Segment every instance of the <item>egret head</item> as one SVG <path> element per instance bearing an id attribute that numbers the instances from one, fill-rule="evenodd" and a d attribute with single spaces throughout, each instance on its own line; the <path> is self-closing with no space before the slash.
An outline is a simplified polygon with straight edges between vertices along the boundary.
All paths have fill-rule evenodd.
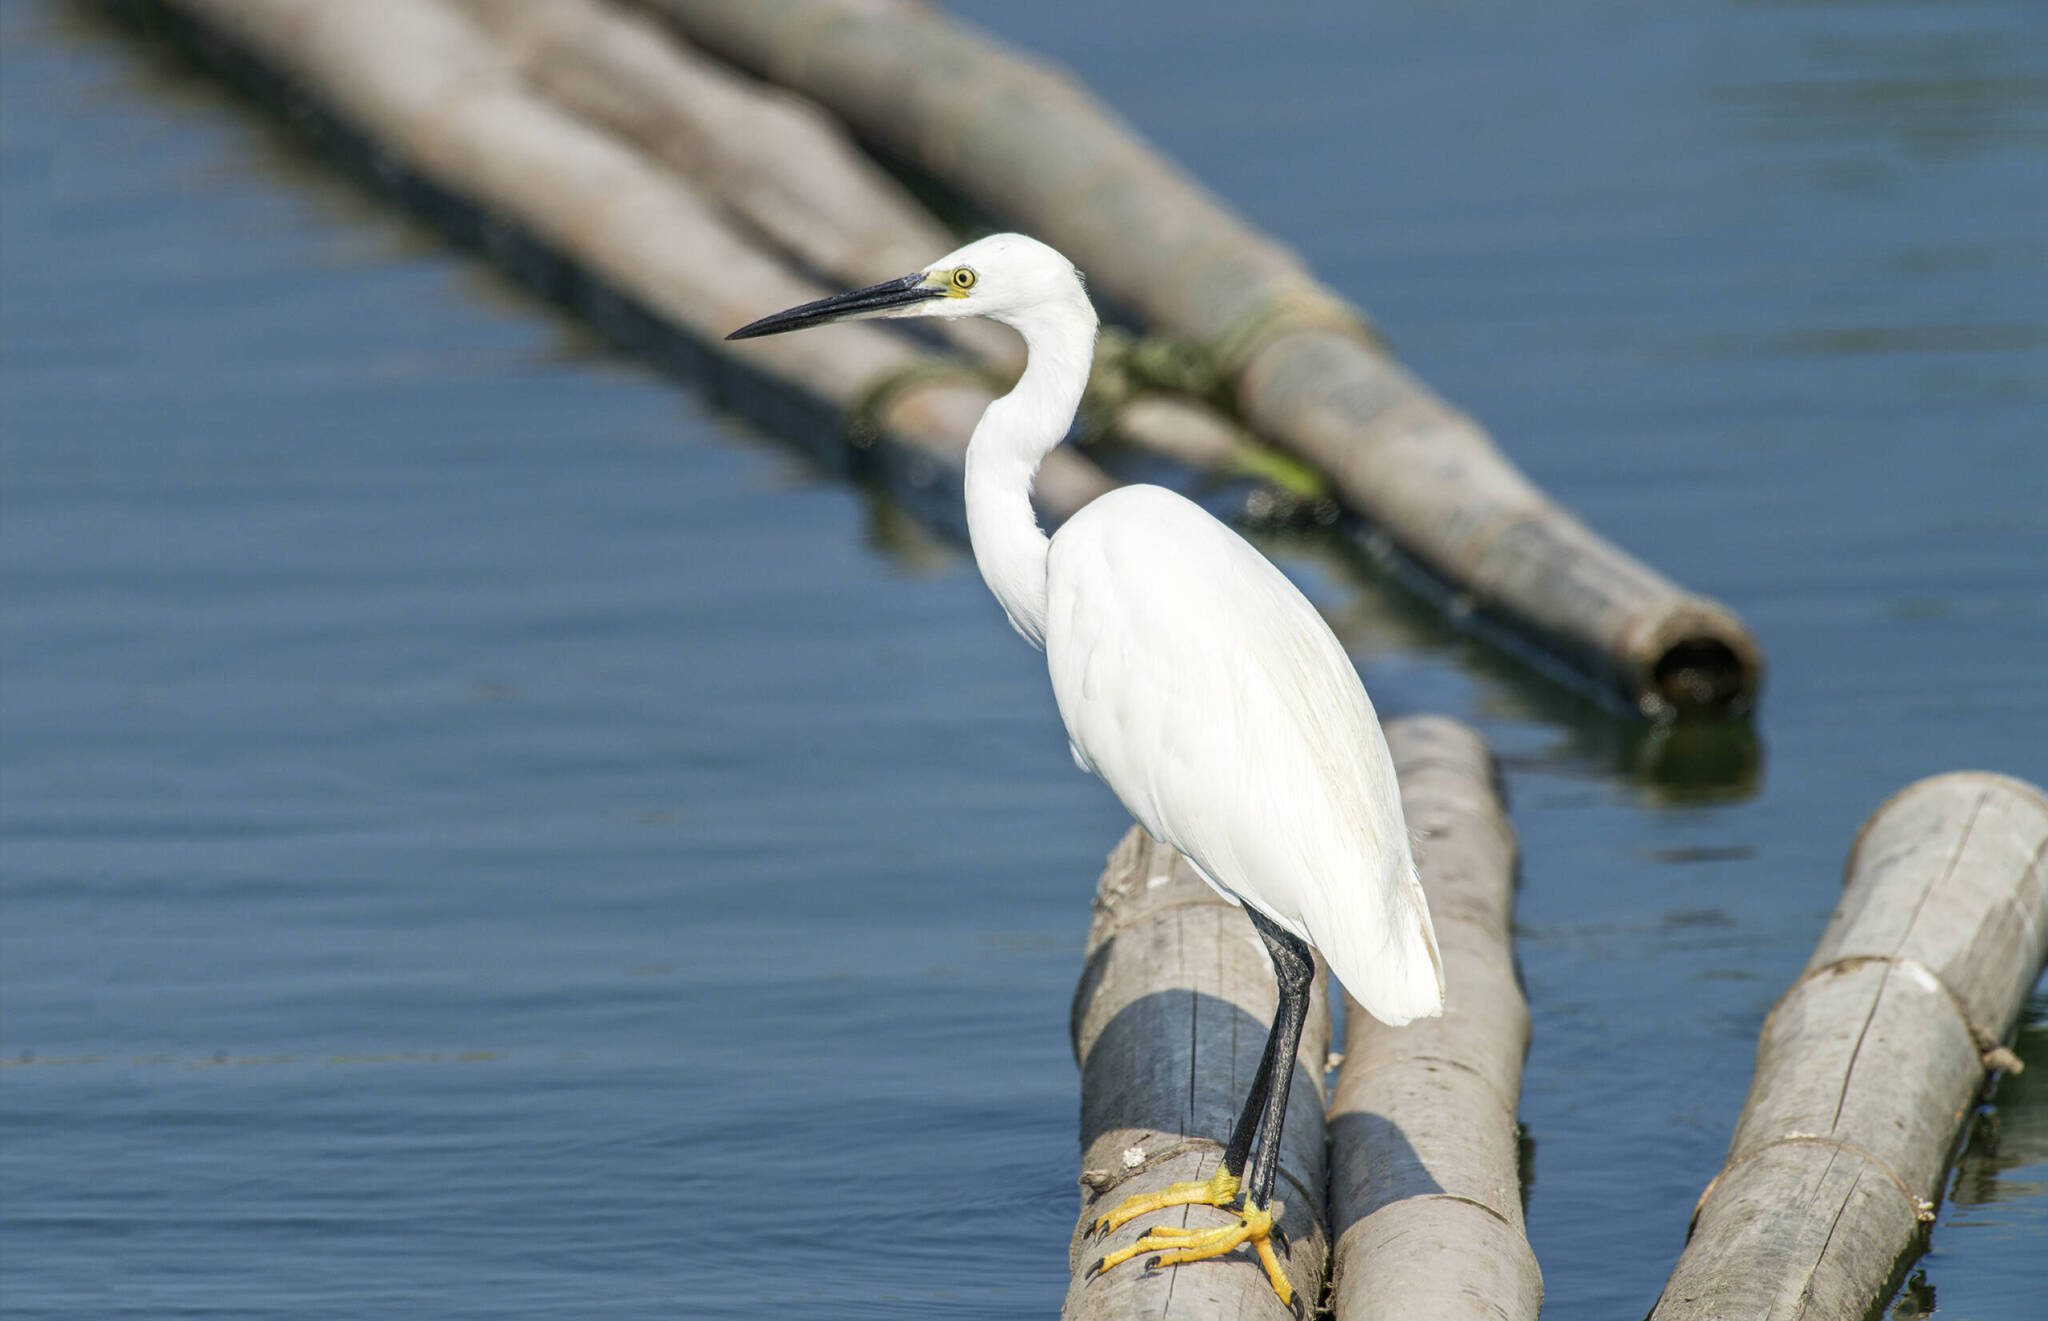
<path id="1" fill-rule="evenodd" d="M 1058 251 L 1026 235 L 1007 233 L 992 235 L 967 244 L 923 269 L 884 283 L 808 303 L 752 322 L 725 337 L 736 340 L 785 332 L 847 319 L 983 316 L 1020 327 L 1040 316 L 1085 313 L 1092 332 L 1093 318 L 1078 271 Z"/>

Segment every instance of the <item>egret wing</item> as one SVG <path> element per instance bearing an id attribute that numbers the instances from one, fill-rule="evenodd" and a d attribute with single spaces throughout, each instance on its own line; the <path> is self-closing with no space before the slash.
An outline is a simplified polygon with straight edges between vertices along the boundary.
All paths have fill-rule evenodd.
<path id="1" fill-rule="evenodd" d="M 1427 909 L 1414 869 L 1390 756 L 1369 699 L 1339 642 L 1300 591 L 1250 545 L 1189 501 L 1160 488 L 1135 486 L 1098 498 L 1058 532 L 1049 559 L 1047 653 L 1055 696 L 1075 750 L 1153 835 L 1181 850 L 1214 883 L 1310 941 L 1367 1010 L 1394 1024 L 1438 1011 L 1442 975 Z"/>

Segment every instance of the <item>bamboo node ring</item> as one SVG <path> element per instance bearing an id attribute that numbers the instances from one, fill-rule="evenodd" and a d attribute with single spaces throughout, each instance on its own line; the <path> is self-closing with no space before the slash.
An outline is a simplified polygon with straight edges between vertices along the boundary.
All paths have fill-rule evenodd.
<path id="1" fill-rule="evenodd" d="M 1831 961 L 1809 970 L 1791 985 L 1773 1008 L 1771 1017 L 1804 985 L 1821 977 L 1850 971 L 1872 963 L 1884 963 L 1905 971 L 1910 982 L 1946 1002 L 1971 1040 L 1985 1069 L 2017 1074 L 2024 1071 L 2024 1062 L 1995 1035 L 1973 1020 L 1961 999 L 1937 972 L 1920 961 L 1903 955 L 1852 954 Z"/>
<path id="2" fill-rule="evenodd" d="M 1706 1187 L 1696 1202 L 1688 1229 L 1688 1237 L 1697 1226 L 1700 1216 L 1712 1194 L 1728 1174 L 1779 1147 L 1795 1145 L 1817 1145 L 1852 1154 L 1885 1175 L 1913 1209 L 1916 1221 L 1929 1224 L 1936 1219 L 1935 1204 L 1909 1187 L 1900 1175 L 1885 1162 L 1867 1150 L 1849 1142 L 1816 1134 L 1789 1132 L 1755 1147 L 1728 1162 Z"/>
<path id="3" fill-rule="evenodd" d="M 1221 377 L 1232 380 L 1269 344 L 1285 335 L 1314 330 L 1336 333 L 1358 341 L 1378 354 L 1389 352 L 1386 337 L 1363 311 L 1316 289 L 1283 289 L 1208 341 L 1207 352 Z"/>

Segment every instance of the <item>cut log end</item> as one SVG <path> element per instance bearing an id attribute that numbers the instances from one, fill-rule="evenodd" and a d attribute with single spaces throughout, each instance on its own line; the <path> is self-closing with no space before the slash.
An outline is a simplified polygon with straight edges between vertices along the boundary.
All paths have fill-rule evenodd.
<path id="1" fill-rule="evenodd" d="M 1639 709 L 1651 718 L 1745 715 L 1755 706 L 1765 678 L 1761 646 L 1737 617 L 1710 599 L 1676 594 L 1645 612 L 1633 626 L 1624 630 L 1618 643 Z"/>
<path id="2" fill-rule="evenodd" d="M 1651 670 L 1655 691 L 1677 712 L 1745 710 L 1755 689 L 1752 673 L 1725 639 L 1711 636 L 1689 636 L 1671 645 L 1657 658 Z"/>

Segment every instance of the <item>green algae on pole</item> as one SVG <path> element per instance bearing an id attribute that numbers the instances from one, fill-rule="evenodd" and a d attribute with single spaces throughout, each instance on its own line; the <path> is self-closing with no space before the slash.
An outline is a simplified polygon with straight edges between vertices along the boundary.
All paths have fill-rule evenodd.
<path id="1" fill-rule="evenodd" d="M 2005 1045 L 2048 954 L 2048 799 L 2032 784 L 1985 772 L 1957 772 L 1919 781 L 1883 804 L 1864 826 L 1849 853 L 1843 896 L 1804 973 L 1774 1006 L 1759 1035 L 1756 1071 L 1723 1168 L 1699 1199 L 1683 1253 L 1652 1313 L 1652 1321 L 1753 1317 L 1831 1321 L 1879 1316 L 1911 1261 L 1923 1250 L 1948 1168 L 1992 1073 L 2020 1065 Z"/>
<path id="2" fill-rule="evenodd" d="M 1388 355 L 1359 312 L 1313 278 L 1294 254 L 1253 228 L 1154 151 L 1069 77 L 923 7 L 890 0 L 642 0 L 670 17 L 695 43 L 755 74 L 800 90 L 846 121 L 855 132 L 1070 255 L 1114 301 L 1140 312 L 1156 328 L 1204 347 L 1245 422 L 1327 474 L 1345 501 L 1386 533 L 1454 611 L 1505 624 L 1646 715 L 1749 709 L 1762 686 L 1762 651 L 1726 606 L 1687 592 L 1610 544 L 1544 495 L 1504 457 L 1481 426 L 1423 386 Z"/>
<path id="3" fill-rule="evenodd" d="M 1542 1277 L 1523 1223 L 1516 1114 L 1531 1021 L 1513 963 L 1512 931 L 1517 845 L 1497 789 L 1494 761 L 1477 733 L 1448 718 L 1417 716 L 1391 721 L 1386 730 L 1443 961 L 1447 998 L 1443 1016 L 1392 1029 L 1347 1003 L 1345 1049 L 1330 1113 L 1330 1214 L 1335 1246 L 1331 1309 L 1337 1321 L 1362 1321 L 1374 1317 L 1426 1317 L 1433 1321 L 1535 1321 L 1543 1298 Z"/>

